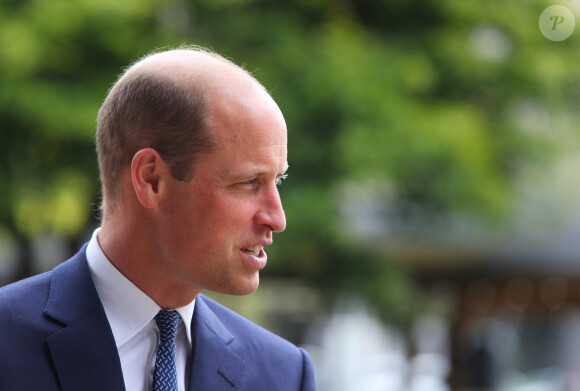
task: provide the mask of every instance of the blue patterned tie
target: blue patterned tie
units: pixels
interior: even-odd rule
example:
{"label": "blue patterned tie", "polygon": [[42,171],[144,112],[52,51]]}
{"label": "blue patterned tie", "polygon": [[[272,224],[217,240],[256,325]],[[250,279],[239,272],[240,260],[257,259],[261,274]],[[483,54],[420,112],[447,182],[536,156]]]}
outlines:
{"label": "blue patterned tie", "polygon": [[178,324],[180,320],[180,315],[175,311],[160,310],[155,318],[160,331],[160,342],[157,348],[156,357],[156,361],[154,370],[153,391],[178,391],[176,363],[176,348],[175,341]]}

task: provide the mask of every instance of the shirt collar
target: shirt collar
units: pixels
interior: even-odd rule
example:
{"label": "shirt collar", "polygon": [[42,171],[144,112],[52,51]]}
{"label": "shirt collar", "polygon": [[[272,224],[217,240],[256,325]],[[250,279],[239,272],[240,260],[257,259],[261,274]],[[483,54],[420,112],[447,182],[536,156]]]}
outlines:
{"label": "shirt collar", "polygon": [[[99,244],[97,238],[100,227],[94,231],[86,251],[87,260],[95,286],[111,327],[117,347],[122,346],[151,322],[161,308],[148,296],[136,286],[120,272],[116,268],[106,257]],[[188,340],[191,347],[191,322],[195,305],[195,300],[186,306],[175,309],[180,315],[184,323]]]}

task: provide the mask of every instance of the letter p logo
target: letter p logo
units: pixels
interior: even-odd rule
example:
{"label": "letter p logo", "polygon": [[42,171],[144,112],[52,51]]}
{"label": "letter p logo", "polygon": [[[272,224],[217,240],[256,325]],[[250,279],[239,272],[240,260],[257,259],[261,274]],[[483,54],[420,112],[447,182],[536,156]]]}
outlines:
{"label": "letter p logo", "polygon": [[548,39],[552,41],[562,41],[568,38],[573,32],[575,28],[575,19],[574,15],[570,9],[564,6],[558,5],[553,5],[546,8],[541,14],[539,20],[539,27],[542,34]]}
{"label": "letter p logo", "polygon": [[556,30],[557,25],[561,24],[564,22],[565,18],[562,16],[550,16],[550,20],[553,20],[552,30]]}

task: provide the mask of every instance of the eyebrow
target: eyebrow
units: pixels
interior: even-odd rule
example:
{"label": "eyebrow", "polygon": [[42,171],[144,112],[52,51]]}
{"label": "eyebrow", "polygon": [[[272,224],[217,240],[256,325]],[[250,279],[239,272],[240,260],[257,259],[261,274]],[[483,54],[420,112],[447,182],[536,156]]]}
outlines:
{"label": "eyebrow", "polygon": [[278,175],[286,175],[287,171],[289,170],[289,166],[288,162],[286,162],[283,169],[281,174]]}

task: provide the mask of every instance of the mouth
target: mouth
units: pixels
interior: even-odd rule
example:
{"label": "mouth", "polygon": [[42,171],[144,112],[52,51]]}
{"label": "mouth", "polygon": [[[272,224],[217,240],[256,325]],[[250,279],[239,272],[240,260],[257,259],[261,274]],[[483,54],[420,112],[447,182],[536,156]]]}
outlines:
{"label": "mouth", "polygon": [[262,252],[264,246],[262,245],[258,245],[254,246],[242,249],[242,251],[243,251],[250,254],[256,256],[254,257],[259,257]]}

